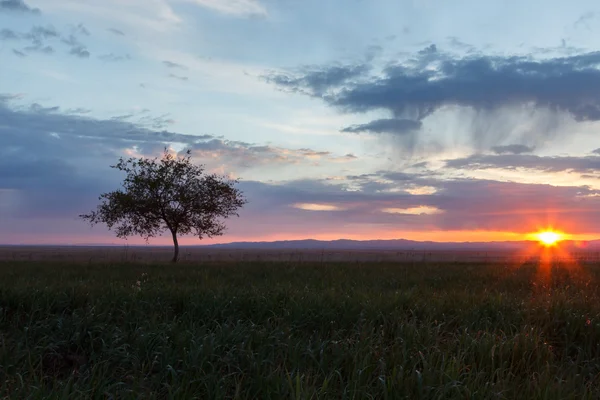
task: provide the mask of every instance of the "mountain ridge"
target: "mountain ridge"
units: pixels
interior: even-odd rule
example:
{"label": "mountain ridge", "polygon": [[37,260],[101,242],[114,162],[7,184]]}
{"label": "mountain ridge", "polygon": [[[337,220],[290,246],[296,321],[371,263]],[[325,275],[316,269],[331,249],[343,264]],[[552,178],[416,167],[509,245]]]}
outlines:
{"label": "mountain ridge", "polygon": [[[201,247],[231,249],[295,249],[370,250],[477,250],[485,249],[492,250],[504,250],[519,249],[538,244],[538,241],[524,240],[520,241],[466,242],[450,242],[416,241],[406,239],[366,240],[339,239],[327,241],[312,239],[302,239],[300,240],[265,241],[248,241],[203,245],[198,245]],[[571,247],[600,248],[600,240],[595,240],[584,242],[566,240],[561,242],[562,247]]]}

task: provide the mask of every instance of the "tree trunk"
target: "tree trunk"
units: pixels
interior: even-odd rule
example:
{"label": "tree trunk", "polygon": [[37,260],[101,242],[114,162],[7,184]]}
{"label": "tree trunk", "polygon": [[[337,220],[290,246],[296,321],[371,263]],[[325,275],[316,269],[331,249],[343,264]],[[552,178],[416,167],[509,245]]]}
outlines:
{"label": "tree trunk", "polygon": [[179,257],[179,246],[176,232],[172,230],[172,232],[171,230],[174,246],[174,252],[172,260],[173,263],[176,263],[178,261]]}

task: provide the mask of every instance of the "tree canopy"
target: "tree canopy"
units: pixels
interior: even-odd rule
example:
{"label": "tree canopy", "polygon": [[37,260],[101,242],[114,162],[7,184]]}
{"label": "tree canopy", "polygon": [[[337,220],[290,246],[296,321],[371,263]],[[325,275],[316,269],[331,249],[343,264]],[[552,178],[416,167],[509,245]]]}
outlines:
{"label": "tree canopy", "polygon": [[174,245],[173,263],[179,260],[178,236],[192,234],[200,239],[222,235],[225,228],[224,219],[233,216],[238,216],[237,212],[247,201],[235,186],[238,181],[212,174],[206,174],[204,166],[195,164],[191,161],[191,150],[187,151],[183,157],[176,157],[165,148],[162,158],[131,158],[127,159],[121,158],[117,164],[110,167],[127,173],[120,189],[100,195],[97,210],[79,216],[93,224],[104,223],[120,238],[135,236],[142,236],[146,241],[167,231],[171,233]]}

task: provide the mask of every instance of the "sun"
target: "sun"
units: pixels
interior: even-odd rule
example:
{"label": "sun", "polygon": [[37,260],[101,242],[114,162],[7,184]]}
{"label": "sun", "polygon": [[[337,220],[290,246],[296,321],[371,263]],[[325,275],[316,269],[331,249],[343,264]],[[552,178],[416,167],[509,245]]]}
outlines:
{"label": "sun", "polygon": [[554,246],[560,241],[564,239],[562,234],[554,231],[543,231],[541,232],[540,232],[535,235],[538,241],[544,245],[547,246]]}

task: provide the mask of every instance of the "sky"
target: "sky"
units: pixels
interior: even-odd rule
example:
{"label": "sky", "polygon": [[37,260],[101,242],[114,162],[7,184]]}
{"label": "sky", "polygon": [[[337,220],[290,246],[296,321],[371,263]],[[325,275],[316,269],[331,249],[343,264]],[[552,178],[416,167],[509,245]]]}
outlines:
{"label": "sky", "polygon": [[[119,188],[123,176],[110,167],[121,157],[157,157],[166,146],[177,153],[191,148],[194,161],[205,166],[206,170],[236,178],[248,201],[238,218],[228,220],[225,235],[202,243],[305,239],[404,239],[443,241],[523,240],[528,233],[551,227],[583,241],[600,237],[600,85],[600,5],[595,1],[511,0],[173,0],[0,0],[0,244],[123,244],[103,226],[92,227],[76,216],[96,208],[99,194]],[[168,244],[169,237],[153,239],[150,244]],[[199,244],[198,238],[184,238],[182,244]],[[143,243],[142,239],[130,238],[127,243]]]}

